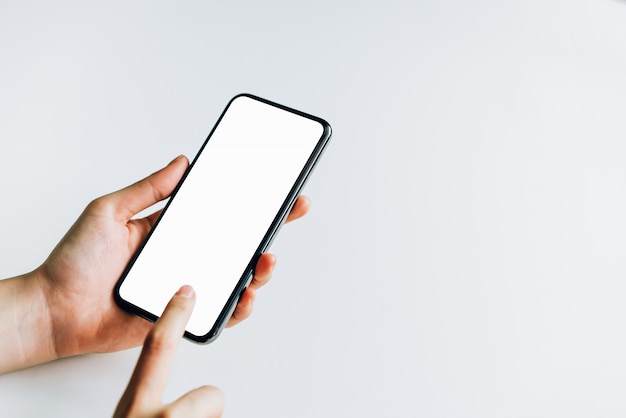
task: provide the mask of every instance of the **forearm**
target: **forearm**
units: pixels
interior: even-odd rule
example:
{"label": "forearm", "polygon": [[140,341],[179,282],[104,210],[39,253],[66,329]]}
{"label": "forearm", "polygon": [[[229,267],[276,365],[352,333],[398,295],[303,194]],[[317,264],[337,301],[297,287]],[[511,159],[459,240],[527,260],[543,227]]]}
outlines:
{"label": "forearm", "polygon": [[0,374],[28,367],[53,360],[57,358],[52,340],[52,334],[46,301],[40,279],[35,271],[21,276],[0,281]]}

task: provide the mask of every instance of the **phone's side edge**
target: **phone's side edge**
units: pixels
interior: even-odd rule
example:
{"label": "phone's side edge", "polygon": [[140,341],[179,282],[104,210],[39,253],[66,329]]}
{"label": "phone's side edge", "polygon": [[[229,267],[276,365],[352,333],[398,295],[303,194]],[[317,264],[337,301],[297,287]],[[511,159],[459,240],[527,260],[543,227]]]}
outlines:
{"label": "phone's side edge", "polygon": [[[242,293],[248,285],[246,278],[252,274],[257,261],[262,254],[269,249],[287,217],[301,191],[306,184],[314,168],[326,149],[332,134],[332,129],[329,123],[322,119],[281,105],[277,106],[283,109],[292,112],[316,121],[322,125],[323,129],[322,135],[308,160],[289,193],[277,215],[273,221],[266,234],[228,300],[213,328],[206,334],[200,337],[186,332],[185,337],[195,342],[207,344],[215,340],[219,335],[225,326],[233,312]],[[274,103],[267,100],[261,99],[263,102],[274,105]],[[242,95],[258,99],[253,95],[243,94]]]}

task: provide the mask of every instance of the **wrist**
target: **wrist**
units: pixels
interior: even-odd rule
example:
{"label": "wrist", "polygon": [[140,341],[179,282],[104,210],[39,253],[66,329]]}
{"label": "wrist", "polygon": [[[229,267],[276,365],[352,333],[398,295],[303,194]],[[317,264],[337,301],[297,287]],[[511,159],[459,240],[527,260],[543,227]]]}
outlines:
{"label": "wrist", "polygon": [[32,366],[56,359],[58,356],[55,348],[52,329],[45,291],[45,284],[39,272],[36,270],[30,273],[0,281],[0,333],[3,337],[0,342],[0,373],[12,371]]}

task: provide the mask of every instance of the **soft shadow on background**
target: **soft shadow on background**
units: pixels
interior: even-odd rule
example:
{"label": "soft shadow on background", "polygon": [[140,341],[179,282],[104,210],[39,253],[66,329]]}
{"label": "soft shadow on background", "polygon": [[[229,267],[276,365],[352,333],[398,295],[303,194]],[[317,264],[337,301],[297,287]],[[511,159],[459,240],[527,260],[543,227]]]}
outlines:
{"label": "soft shadow on background", "polygon": [[[231,96],[246,91],[324,117],[334,126],[333,140],[305,190],[314,203],[308,218],[283,228],[272,249],[279,261],[273,280],[258,296],[254,316],[207,347],[182,343],[166,393],[168,401],[201,384],[219,385],[226,393],[228,417],[406,416],[451,417],[616,417],[624,415],[626,328],[625,282],[626,228],[625,146],[626,82],[626,9],[623,1],[535,0],[520,2],[452,1],[332,2],[111,2],[95,4],[67,1],[1,3],[0,8],[0,181],[2,209],[0,220],[0,278],[20,274],[39,265],[90,200],[141,178],[181,153],[193,156]],[[137,350],[72,358],[0,377],[0,405],[5,416],[110,416],[139,354]]]}

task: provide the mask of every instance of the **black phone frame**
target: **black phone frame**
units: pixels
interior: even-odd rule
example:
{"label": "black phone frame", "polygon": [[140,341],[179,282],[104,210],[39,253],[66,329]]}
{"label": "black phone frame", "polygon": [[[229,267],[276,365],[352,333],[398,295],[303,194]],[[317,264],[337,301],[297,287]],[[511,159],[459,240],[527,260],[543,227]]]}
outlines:
{"label": "black phone frame", "polygon": [[158,316],[122,298],[119,292],[121,285],[166,212],[171,203],[220,123],[233,102],[239,97],[247,97],[312,120],[321,124],[323,128],[323,133],[271,224],[237,283],[220,314],[208,333],[200,336],[185,331],[184,337],[196,343],[207,344],[212,342],[218,337],[234,311],[241,297],[252,279],[257,261],[262,254],[268,250],[296,201],[301,191],[331,138],[332,132],[330,124],[323,119],[248,93],[242,93],[235,96],[230,100],[169,198],[162,211],[124,270],[114,289],[114,298],[117,304],[125,310],[153,322],[157,320]]}

